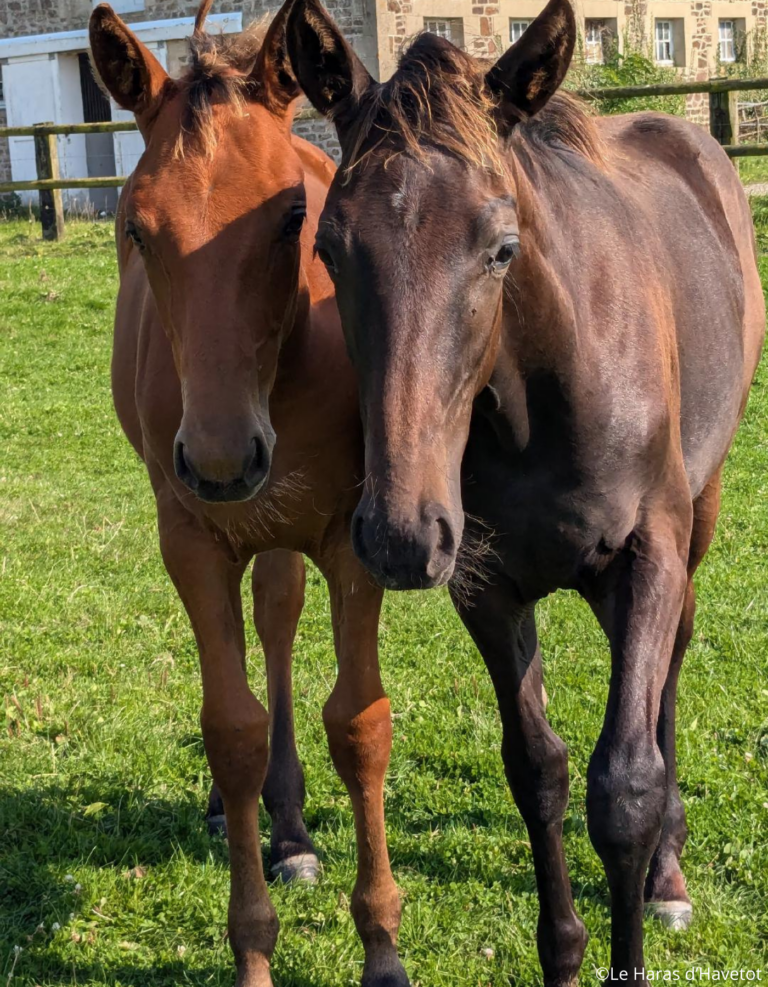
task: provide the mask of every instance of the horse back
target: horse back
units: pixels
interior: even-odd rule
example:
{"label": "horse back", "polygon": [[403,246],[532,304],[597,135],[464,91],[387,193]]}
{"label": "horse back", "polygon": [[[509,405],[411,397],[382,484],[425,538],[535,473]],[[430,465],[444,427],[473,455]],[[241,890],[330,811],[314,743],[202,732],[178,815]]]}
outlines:
{"label": "horse back", "polygon": [[642,214],[653,239],[651,248],[658,258],[655,282],[645,288],[669,299],[679,370],[680,425],[683,454],[693,494],[698,493],[726,455],[742,413],[759,358],[765,330],[765,304],[757,266],[754,232],[749,204],[735,168],[718,143],[701,128],[674,117],[650,112],[600,120],[599,125],[607,142],[609,168]]}

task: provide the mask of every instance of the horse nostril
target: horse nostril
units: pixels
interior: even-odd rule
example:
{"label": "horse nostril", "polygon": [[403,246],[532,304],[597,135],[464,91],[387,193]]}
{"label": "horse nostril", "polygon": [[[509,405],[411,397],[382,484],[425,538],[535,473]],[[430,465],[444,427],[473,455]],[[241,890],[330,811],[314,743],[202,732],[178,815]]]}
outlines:
{"label": "horse nostril", "polygon": [[198,489],[200,482],[199,478],[186,455],[184,443],[179,440],[177,440],[174,446],[174,465],[175,471],[179,479],[190,489],[194,491]]}
{"label": "horse nostril", "polygon": [[457,547],[457,542],[454,527],[446,511],[439,504],[429,504],[425,510],[423,516],[424,522],[430,526],[429,542],[431,549],[426,566],[426,572],[429,577],[437,579],[444,575],[454,564]]}
{"label": "horse nostril", "polygon": [[437,549],[440,553],[450,556],[454,554],[456,545],[453,529],[448,519],[443,516],[438,516],[434,522],[438,530]]}
{"label": "horse nostril", "polygon": [[251,451],[244,464],[243,478],[248,488],[254,488],[263,481],[269,471],[269,454],[263,441],[258,437],[254,436],[251,441]]}

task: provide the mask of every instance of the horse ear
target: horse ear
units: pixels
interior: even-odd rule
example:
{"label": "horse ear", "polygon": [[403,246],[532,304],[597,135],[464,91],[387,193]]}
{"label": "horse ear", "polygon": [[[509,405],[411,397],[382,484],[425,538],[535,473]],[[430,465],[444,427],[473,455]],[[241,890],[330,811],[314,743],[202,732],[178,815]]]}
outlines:
{"label": "horse ear", "polygon": [[265,36],[251,74],[253,79],[259,84],[264,104],[274,112],[285,112],[293,101],[300,95],[301,90],[289,60],[286,39],[286,27],[289,13],[293,0],[286,0],[273,19]]}
{"label": "horse ear", "polygon": [[154,56],[139,40],[107,3],[101,3],[92,12],[89,25],[90,45],[95,66],[104,85],[119,106],[134,113],[139,118],[150,109],[170,78],[167,73]]}
{"label": "horse ear", "polygon": [[330,16],[318,0],[295,0],[288,15],[287,46],[294,73],[302,89],[317,110],[334,121],[341,137],[347,119],[351,118],[362,97],[375,83],[360,59],[347,42]]}
{"label": "horse ear", "polygon": [[541,14],[533,21],[520,38],[496,63],[486,76],[486,84],[499,101],[499,108],[503,123],[509,127],[532,116],[541,110],[562,83],[571,61],[575,45],[577,30],[573,9],[569,0],[550,0]]}

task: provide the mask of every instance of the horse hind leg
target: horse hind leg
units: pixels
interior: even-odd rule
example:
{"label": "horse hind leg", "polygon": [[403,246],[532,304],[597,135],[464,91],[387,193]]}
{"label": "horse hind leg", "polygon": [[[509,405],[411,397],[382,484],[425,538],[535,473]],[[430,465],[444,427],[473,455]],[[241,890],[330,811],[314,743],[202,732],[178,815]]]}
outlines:
{"label": "horse hind leg", "polygon": [[316,882],[320,871],[319,860],[303,819],[305,792],[304,774],[297,752],[294,724],[292,684],[292,653],[298,622],[303,608],[306,577],[303,556],[280,549],[257,556],[252,575],[255,625],[264,650],[267,670],[270,723],[270,760],[262,797],[272,822],[271,847],[271,874],[285,881]]}
{"label": "horse hind leg", "polygon": [[644,891],[647,912],[672,930],[685,930],[691,924],[693,911],[679,860],[687,837],[686,817],[677,782],[676,745],[676,701],[678,680],[684,656],[692,638],[696,603],[693,576],[709,548],[714,534],[720,503],[720,476],[718,472],[694,503],[694,516],[688,564],[688,584],[669,669],[662,696],[657,731],[657,741],[664,760],[667,786],[666,803],[660,841],[651,861]]}

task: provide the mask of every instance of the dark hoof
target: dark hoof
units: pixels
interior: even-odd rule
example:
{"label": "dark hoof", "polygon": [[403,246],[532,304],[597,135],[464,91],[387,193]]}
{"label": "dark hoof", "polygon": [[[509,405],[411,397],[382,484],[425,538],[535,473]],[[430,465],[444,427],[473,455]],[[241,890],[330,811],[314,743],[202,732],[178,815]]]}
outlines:
{"label": "dark hoof", "polygon": [[649,902],[645,903],[645,913],[661,922],[667,928],[673,931],[686,931],[692,923],[693,911],[691,902],[682,901],[669,901]]}
{"label": "dark hoof", "polygon": [[292,883],[313,884],[317,883],[321,870],[321,865],[317,856],[313,853],[304,853],[291,856],[272,865],[271,870],[272,877],[285,883]]}
{"label": "dark hoof", "polygon": [[209,835],[212,836],[219,834],[226,838],[227,834],[226,818],[224,814],[205,817]]}
{"label": "dark hoof", "polygon": [[366,964],[361,983],[361,987],[410,987],[410,981],[400,961],[396,957],[381,964]]}

